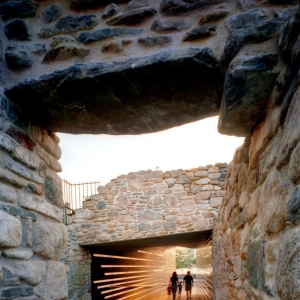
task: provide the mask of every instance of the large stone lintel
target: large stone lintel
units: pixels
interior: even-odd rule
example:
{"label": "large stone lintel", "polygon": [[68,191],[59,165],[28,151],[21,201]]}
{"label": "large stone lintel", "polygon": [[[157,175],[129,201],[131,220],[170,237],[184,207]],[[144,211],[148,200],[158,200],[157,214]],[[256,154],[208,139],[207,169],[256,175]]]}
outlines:
{"label": "large stone lintel", "polygon": [[50,130],[76,134],[82,133],[135,134],[154,132],[174,127],[218,114],[223,88],[223,76],[213,52],[210,48],[188,48],[190,49],[172,50],[164,51],[150,56],[137,58],[119,62],[109,62],[93,64],[77,64],[67,69],[44,75],[37,79],[28,79],[6,90],[6,96],[24,110],[30,119],[34,120]]}

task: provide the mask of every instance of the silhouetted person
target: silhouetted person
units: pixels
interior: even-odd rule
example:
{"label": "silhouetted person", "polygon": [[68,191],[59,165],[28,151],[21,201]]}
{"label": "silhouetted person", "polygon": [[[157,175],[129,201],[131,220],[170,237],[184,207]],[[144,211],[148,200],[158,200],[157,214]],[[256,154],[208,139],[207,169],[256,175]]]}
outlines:
{"label": "silhouetted person", "polygon": [[176,294],[177,290],[178,280],[177,273],[175,272],[174,271],[171,278],[170,276],[170,280],[169,285],[170,286],[172,291],[173,299],[174,300],[176,299]]}
{"label": "silhouetted person", "polygon": [[190,274],[190,271],[188,271],[186,276],[184,278],[185,290],[187,295],[187,299],[191,299],[191,291],[193,284],[193,278]]}

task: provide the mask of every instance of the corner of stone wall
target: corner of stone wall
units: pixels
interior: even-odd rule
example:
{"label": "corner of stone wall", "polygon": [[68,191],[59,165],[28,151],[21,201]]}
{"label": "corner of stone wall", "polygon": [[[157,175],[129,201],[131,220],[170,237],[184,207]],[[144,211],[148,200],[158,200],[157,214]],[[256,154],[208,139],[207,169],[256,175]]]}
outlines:
{"label": "corner of stone wall", "polygon": [[0,299],[67,299],[67,284],[65,267],[63,263],[58,261],[64,250],[67,238],[67,228],[62,222],[62,209],[63,205],[62,196],[61,181],[57,173],[61,171],[61,167],[57,160],[60,158],[59,140],[55,134],[30,123],[27,117],[20,112],[17,107],[7,100],[1,91],[0,96],[0,227]]}

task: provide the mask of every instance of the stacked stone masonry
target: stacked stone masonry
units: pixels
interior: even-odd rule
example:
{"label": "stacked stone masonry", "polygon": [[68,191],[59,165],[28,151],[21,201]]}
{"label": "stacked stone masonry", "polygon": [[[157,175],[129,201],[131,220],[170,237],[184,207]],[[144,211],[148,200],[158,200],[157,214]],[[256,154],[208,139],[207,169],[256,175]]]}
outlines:
{"label": "stacked stone masonry", "polygon": [[195,231],[211,230],[218,215],[218,210],[223,198],[223,189],[227,167],[224,163],[214,165],[210,165],[189,170],[176,170],[165,172],[159,170],[153,171],[141,171],[119,176],[105,185],[98,188],[98,195],[92,196],[83,203],[83,208],[75,210],[72,227],[75,229],[79,245],[85,245],[113,241],[137,239]]}
{"label": "stacked stone masonry", "polygon": [[[0,246],[0,299],[63,299],[67,297],[65,266],[58,260],[63,251],[67,233],[61,222],[61,187],[56,173],[60,171],[58,139],[53,132],[128,134],[135,134],[158,131],[219,114],[219,132],[226,134],[246,137],[245,144],[237,151],[233,161],[228,167],[224,199],[219,212],[213,239],[214,299],[255,300],[261,299],[296,300],[300,299],[299,280],[299,164],[299,124],[300,8],[296,0],[243,0],[233,1],[211,0],[69,0],[63,1],[3,0],[0,5],[1,24],[0,57]],[[126,196],[130,190],[129,181],[119,186],[120,202],[127,198],[128,206],[135,207],[139,201],[154,201],[155,195],[142,199],[139,194],[135,204]],[[147,237],[146,231],[140,230],[133,220],[136,215],[117,215],[133,223],[123,223],[125,232]],[[110,206],[112,187],[107,186],[107,193],[86,202]],[[107,241],[123,237],[107,228],[100,228],[96,235]],[[86,265],[90,257],[80,247],[78,252],[69,250],[70,257]],[[175,222],[177,230],[195,229],[194,211],[189,217],[192,221],[185,227],[171,219],[163,222]],[[69,232],[71,241],[76,230],[84,224],[93,227],[93,221],[80,223],[80,218],[76,218],[75,227]],[[167,232],[162,225],[153,225],[153,220],[143,220],[144,227],[159,226],[158,232]],[[187,201],[193,201],[182,183],[173,183],[183,185]],[[95,213],[86,207],[82,210],[90,217]],[[153,204],[142,202],[141,211]],[[105,219],[105,208],[98,213]],[[74,295],[80,298],[80,292],[74,289]],[[69,279],[75,278],[70,267]],[[87,297],[84,288],[81,297]]]}
{"label": "stacked stone masonry", "polygon": [[67,295],[67,282],[65,274],[65,265],[58,261],[63,253],[65,248],[67,237],[67,229],[62,222],[63,214],[62,210],[63,204],[61,185],[61,181],[56,173],[62,170],[57,160],[60,158],[61,152],[58,145],[59,140],[55,134],[39,127],[32,125],[20,111],[1,94],[0,99],[0,236],[0,299],[22,299],[26,300],[45,299],[65,299]]}

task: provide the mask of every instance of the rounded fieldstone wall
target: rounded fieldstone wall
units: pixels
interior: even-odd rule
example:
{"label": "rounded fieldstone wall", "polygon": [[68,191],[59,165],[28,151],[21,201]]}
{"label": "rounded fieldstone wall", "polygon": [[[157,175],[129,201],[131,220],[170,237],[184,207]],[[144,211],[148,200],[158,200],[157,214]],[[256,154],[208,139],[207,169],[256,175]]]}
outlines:
{"label": "rounded fieldstone wall", "polygon": [[218,216],[218,208],[222,202],[224,192],[223,189],[227,168],[226,162],[188,170],[177,170],[164,172],[159,170],[153,171],[141,171],[119,176],[104,186],[99,186],[97,195],[93,195],[83,202],[83,208],[76,210],[72,225],[75,229],[79,244],[84,245],[113,241],[137,239],[195,231],[201,231],[213,228],[214,223]]}

